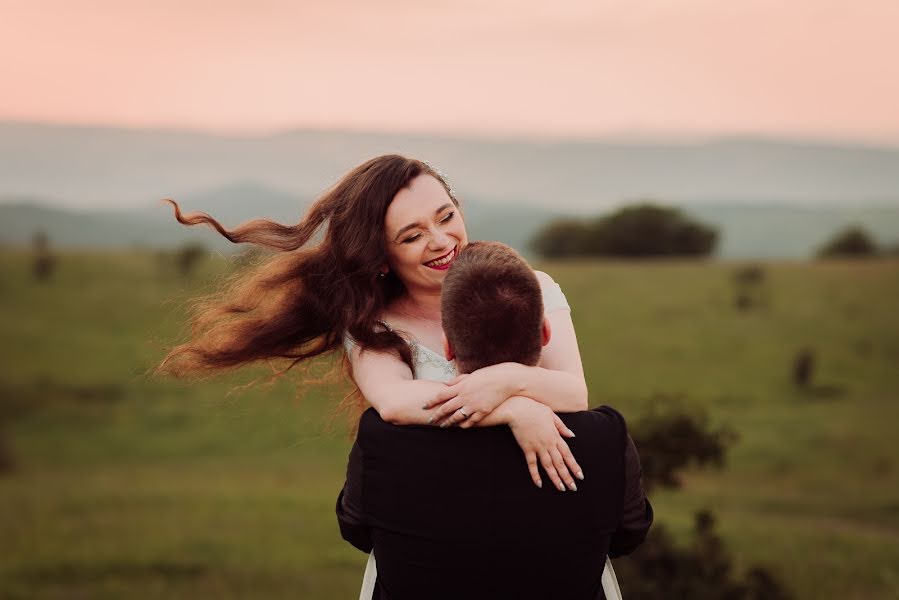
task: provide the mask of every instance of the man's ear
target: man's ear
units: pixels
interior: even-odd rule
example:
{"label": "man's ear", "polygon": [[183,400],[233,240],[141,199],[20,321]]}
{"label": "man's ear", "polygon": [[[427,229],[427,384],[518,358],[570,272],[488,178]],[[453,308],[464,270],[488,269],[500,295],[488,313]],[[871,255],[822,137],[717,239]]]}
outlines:
{"label": "man's ear", "polygon": [[550,322],[544,317],[542,325],[542,338],[541,342],[544,347],[548,344],[551,338],[552,332]]}
{"label": "man's ear", "polygon": [[455,357],[453,349],[446,336],[445,333],[442,333],[442,341],[443,345],[444,355],[447,361],[452,361]]}

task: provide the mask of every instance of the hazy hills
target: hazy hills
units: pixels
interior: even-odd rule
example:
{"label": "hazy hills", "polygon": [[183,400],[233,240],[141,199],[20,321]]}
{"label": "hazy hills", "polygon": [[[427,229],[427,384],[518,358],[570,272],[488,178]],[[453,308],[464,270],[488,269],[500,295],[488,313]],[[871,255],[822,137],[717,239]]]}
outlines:
{"label": "hazy hills", "polygon": [[[850,223],[864,225],[883,243],[899,242],[899,206],[829,206],[818,208],[764,205],[718,204],[685,207],[691,215],[719,227],[723,236],[716,255],[726,258],[806,258],[836,230]],[[168,206],[157,204],[147,209],[128,211],[76,211],[39,204],[32,198],[0,198],[0,242],[19,245],[29,243],[35,231],[45,231],[55,247],[139,247],[164,248],[195,241],[223,251],[233,251],[235,247],[213,232],[203,227],[186,228],[175,221]],[[243,183],[183,198],[184,210],[202,210],[212,214],[228,227],[257,216],[264,215],[282,222],[296,222],[306,203],[288,194],[257,185]],[[521,205],[478,202],[471,200],[463,205],[471,239],[493,239],[503,241],[527,253],[527,242],[544,223],[561,214]]]}
{"label": "hazy hills", "polygon": [[596,214],[641,197],[686,207],[691,213],[722,228],[723,238],[718,255],[729,257],[805,257],[836,229],[853,221],[866,226],[883,242],[899,240],[899,149],[777,140],[730,139],[691,143],[632,141],[503,141],[341,132],[297,131],[267,136],[219,136],[207,133],[0,123],[0,243],[23,243],[40,228],[59,246],[171,246],[193,238],[224,247],[213,235],[177,226],[157,200],[175,196],[187,210],[206,210],[231,226],[256,215],[296,222],[304,206],[355,164],[380,153],[397,152],[430,160],[448,174],[465,203],[471,237],[503,240],[521,248],[534,231],[551,216],[562,214]]}
{"label": "hazy hills", "polygon": [[228,137],[202,133],[0,123],[0,196],[24,194],[55,199],[63,207],[129,208],[167,196],[183,197],[246,180],[305,198],[317,195],[351,167],[376,154],[397,152],[430,160],[449,175],[462,197],[487,202],[504,201],[576,212],[591,212],[635,198],[649,196],[672,202],[763,202],[856,204],[871,201],[899,203],[899,149],[775,140],[718,140],[694,143],[618,141],[502,141],[359,133],[297,131],[262,137]]}
{"label": "hazy hills", "polygon": [[[130,211],[107,211],[101,210],[77,211],[51,206],[27,197],[0,197],[0,243],[22,245],[30,243],[35,231],[46,232],[52,244],[58,247],[81,247],[108,248],[135,247],[164,248],[195,241],[223,251],[231,251],[236,248],[216,233],[204,227],[184,227],[174,220],[171,207],[158,203],[149,208]],[[309,201],[302,201],[290,195],[258,185],[242,183],[179,199],[184,211],[202,211],[210,213],[226,226],[232,226],[255,217],[263,216],[285,223],[296,223]],[[463,209],[471,239],[496,239],[526,251],[527,241],[545,222],[560,214],[527,207],[494,206],[476,201],[466,201]]]}

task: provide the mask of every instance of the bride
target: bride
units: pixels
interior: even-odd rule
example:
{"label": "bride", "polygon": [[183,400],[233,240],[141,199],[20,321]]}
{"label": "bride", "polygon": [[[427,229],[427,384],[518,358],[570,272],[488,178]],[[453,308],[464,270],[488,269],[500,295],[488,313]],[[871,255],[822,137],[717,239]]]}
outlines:
{"label": "bride", "polygon": [[[545,311],[553,334],[536,367],[505,363],[483,368],[461,378],[436,349],[442,346],[440,295],[443,278],[457,253],[468,243],[457,196],[444,175],[427,163],[393,154],[374,158],[352,170],[312,206],[298,225],[286,226],[266,220],[251,221],[229,231],[205,213],[183,214],[173,200],[177,220],[187,225],[208,224],[234,243],[247,242],[283,251],[248,275],[238,275],[224,295],[201,303],[193,323],[194,338],[170,351],[159,368],[177,375],[228,368],[264,359],[287,358],[289,367],[344,346],[360,409],[367,400],[388,423],[473,427],[511,396],[525,396],[558,412],[587,410],[587,389],[569,308],[560,287],[546,274],[537,273],[543,291]],[[541,467],[554,488],[576,490],[576,480],[584,477],[563,438],[573,434],[544,411],[533,412],[540,415],[529,430],[540,433],[519,441],[534,484],[542,487]],[[369,600],[377,574],[374,555],[369,557],[360,598]],[[607,599],[619,597],[609,561],[602,576]],[[318,245],[305,245],[324,226],[324,234]]]}

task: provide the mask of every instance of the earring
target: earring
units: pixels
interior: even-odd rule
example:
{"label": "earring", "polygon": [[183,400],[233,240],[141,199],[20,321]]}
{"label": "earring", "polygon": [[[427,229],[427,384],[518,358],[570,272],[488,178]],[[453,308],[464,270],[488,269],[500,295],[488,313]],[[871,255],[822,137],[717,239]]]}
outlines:
{"label": "earring", "polygon": [[386,277],[387,272],[380,272],[379,274],[379,278],[383,278]]}

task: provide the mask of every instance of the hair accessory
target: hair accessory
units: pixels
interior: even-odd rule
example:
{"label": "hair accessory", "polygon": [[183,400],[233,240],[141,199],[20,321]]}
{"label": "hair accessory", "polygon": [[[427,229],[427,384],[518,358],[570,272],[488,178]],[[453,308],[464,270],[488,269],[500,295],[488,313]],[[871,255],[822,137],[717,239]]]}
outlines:
{"label": "hair accessory", "polygon": [[436,174],[446,188],[449,195],[452,200],[456,201],[457,199],[455,192],[449,180],[445,174],[439,169],[431,163],[425,160],[420,161],[430,170],[435,174]]}

